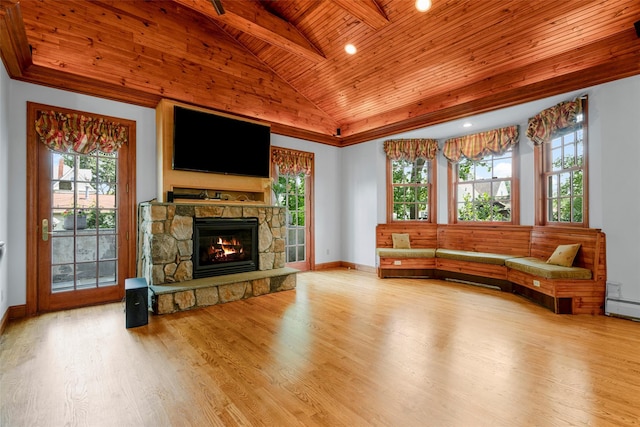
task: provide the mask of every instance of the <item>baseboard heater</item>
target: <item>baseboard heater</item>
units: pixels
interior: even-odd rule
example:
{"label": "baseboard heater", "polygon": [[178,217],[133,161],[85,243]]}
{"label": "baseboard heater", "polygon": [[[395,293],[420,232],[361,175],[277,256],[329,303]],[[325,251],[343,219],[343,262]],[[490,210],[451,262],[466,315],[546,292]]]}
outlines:
{"label": "baseboard heater", "polygon": [[610,298],[605,299],[605,314],[609,316],[620,317],[636,321],[640,321],[640,302]]}

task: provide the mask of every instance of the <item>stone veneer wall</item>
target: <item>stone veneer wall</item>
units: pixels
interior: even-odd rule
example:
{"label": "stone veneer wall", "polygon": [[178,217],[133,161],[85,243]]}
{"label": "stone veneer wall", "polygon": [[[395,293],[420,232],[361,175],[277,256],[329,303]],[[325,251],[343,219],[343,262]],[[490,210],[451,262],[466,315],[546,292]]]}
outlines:
{"label": "stone veneer wall", "polygon": [[138,252],[138,275],[146,278],[150,286],[188,281],[192,280],[193,268],[193,218],[258,218],[258,234],[259,270],[270,270],[285,267],[285,209],[277,206],[175,204],[167,203],[146,202],[139,205]]}

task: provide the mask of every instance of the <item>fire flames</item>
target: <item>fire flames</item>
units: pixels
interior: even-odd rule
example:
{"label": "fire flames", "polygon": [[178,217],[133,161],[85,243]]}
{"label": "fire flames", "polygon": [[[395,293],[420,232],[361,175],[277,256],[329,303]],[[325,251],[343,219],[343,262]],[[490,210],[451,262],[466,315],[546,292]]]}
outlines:
{"label": "fire flames", "polygon": [[206,261],[213,263],[229,261],[235,261],[244,259],[244,249],[240,240],[235,237],[223,238],[219,236],[217,239],[211,239],[209,244],[206,249]]}

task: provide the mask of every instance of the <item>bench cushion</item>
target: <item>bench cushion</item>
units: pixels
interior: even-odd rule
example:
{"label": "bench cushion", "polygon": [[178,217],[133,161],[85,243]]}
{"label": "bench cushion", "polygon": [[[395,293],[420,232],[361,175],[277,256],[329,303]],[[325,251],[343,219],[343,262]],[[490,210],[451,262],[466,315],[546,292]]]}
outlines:
{"label": "bench cushion", "polygon": [[525,257],[521,258],[514,258],[506,260],[506,266],[515,270],[550,279],[585,279],[587,280],[592,278],[592,272],[588,269],[577,267],[567,267],[550,264],[543,260],[533,257]]}
{"label": "bench cushion", "polygon": [[489,264],[500,265],[505,265],[505,261],[508,259],[514,258],[514,255],[507,255],[490,253],[469,251],[448,249],[437,249],[436,254],[437,258],[442,258],[456,260]]}
{"label": "bench cushion", "polygon": [[436,250],[435,248],[396,249],[389,248],[377,248],[376,251],[378,256],[384,258],[435,258]]}

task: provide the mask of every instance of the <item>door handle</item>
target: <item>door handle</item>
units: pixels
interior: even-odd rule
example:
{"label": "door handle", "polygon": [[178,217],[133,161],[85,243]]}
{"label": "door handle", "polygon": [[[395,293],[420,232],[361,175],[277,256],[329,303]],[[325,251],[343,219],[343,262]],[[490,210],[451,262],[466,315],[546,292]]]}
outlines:
{"label": "door handle", "polygon": [[49,228],[49,224],[48,219],[43,219],[42,222],[42,240],[44,241],[48,241],[49,237],[48,228]]}

